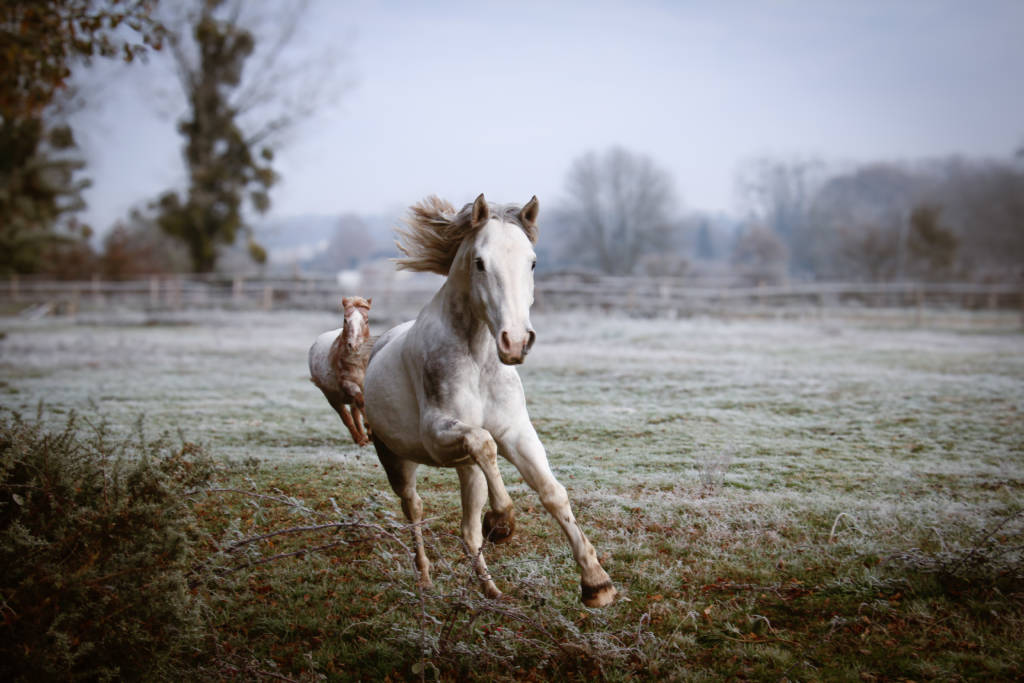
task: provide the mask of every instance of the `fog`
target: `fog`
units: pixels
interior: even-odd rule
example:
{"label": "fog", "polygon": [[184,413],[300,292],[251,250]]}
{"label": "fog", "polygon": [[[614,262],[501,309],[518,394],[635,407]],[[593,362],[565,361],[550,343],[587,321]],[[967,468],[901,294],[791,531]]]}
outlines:
{"label": "fog", "polygon": [[[969,3],[921,1],[722,3],[506,3],[320,2],[309,5],[289,58],[301,61],[332,51],[344,55],[324,78],[332,94],[278,144],[275,166],[282,179],[271,193],[270,219],[309,214],[394,213],[427,193],[437,193],[460,205],[482,191],[497,201],[523,201],[537,193],[544,211],[564,199],[566,172],[580,154],[616,145],[650,157],[671,175],[676,196],[690,210],[738,211],[736,176],[741,165],[761,156],[816,158],[843,163],[963,156],[1009,159],[1024,142],[1024,40],[1024,4],[1012,0]],[[165,190],[186,185],[176,121],[186,110],[164,55],[158,55],[145,67],[99,62],[79,79],[89,105],[75,116],[75,130],[87,158],[93,182],[84,219],[100,231]]]}

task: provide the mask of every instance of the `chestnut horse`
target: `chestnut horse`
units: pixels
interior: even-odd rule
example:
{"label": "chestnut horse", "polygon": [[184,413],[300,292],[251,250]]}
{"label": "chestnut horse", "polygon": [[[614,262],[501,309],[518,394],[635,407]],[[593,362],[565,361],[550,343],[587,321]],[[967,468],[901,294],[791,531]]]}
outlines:
{"label": "chestnut horse", "polygon": [[312,382],[318,387],[341,418],[358,446],[368,445],[369,440],[364,423],[363,381],[370,350],[368,316],[372,300],[359,297],[345,297],[342,301],[344,320],[342,328],[329,331],[320,335],[309,350],[309,366]]}
{"label": "chestnut horse", "polygon": [[528,314],[533,302],[537,205],[536,196],[523,206],[488,204],[482,194],[457,212],[448,202],[432,197],[412,207],[406,231],[400,231],[398,268],[446,274],[446,281],[417,317],[386,332],[375,344],[365,376],[366,415],[379,458],[412,526],[420,585],[430,585],[430,563],[424,551],[421,529],[423,506],[414,481],[419,465],[454,467],[460,479],[462,506],[461,534],[485,593],[492,598],[502,595],[489,575],[480,550],[484,539],[480,512],[489,497],[491,510],[483,520],[493,541],[511,535],[514,525],[513,507],[496,464],[499,454],[513,464],[563,530],[581,572],[582,602],[589,607],[611,604],[617,592],[575,519],[565,489],[552,475],[544,448],[528,416],[523,388],[514,366],[524,361],[536,338]]}

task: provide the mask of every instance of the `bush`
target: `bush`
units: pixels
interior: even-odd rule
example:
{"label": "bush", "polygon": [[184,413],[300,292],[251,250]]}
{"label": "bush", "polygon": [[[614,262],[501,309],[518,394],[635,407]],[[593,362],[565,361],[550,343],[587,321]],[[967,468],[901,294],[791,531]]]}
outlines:
{"label": "bush", "polygon": [[82,435],[73,416],[61,431],[46,431],[39,423],[0,416],[0,646],[0,680],[107,679],[178,678],[202,644],[205,610],[201,599],[189,589],[188,578],[199,536],[198,525],[182,493],[207,482],[213,473],[212,461],[191,443],[172,449],[166,436],[149,442],[138,427],[136,438],[114,443],[102,425]]}

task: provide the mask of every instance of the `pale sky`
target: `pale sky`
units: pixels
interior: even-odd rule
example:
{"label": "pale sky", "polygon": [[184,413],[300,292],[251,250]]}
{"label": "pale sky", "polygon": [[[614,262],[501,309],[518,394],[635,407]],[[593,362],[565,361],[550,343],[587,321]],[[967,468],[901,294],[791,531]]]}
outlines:
{"label": "pale sky", "polygon": [[[741,163],[760,156],[818,158],[837,163],[931,158],[956,154],[1007,159],[1024,143],[1024,6],[1021,0],[772,0],[744,2],[387,2],[323,0],[313,5],[299,49],[344,43],[348,57],[330,77],[356,84],[293,133],[275,162],[283,181],[273,189],[271,216],[394,212],[433,192],[461,205],[483,191],[494,202],[524,202],[536,193],[543,209],[559,204],[570,162],[588,150],[618,145],[647,155],[672,174],[684,209],[735,210],[735,174]],[[88,221],[101,231],[129,208],[185,182],[174,118],[181,111],[158,82],[167,68],[133,69],[130,76],[105,85],[106,105],[81,113],[76,130],[91,165]]]}

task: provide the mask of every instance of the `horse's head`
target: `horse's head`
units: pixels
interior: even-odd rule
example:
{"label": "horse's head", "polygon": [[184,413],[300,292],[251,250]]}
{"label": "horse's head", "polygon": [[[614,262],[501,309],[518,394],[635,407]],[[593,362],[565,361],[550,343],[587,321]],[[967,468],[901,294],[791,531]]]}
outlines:
{"label": "horse's head", "polygon": [[359,348],[370,336],[368,321],[369,310],[373,300],[360,297],[343,297],[342,302],[342,307],[344,311],[344,323],[342,333],[342,341],[346,348],[353,351]]}
{"label": "horse's head", "polygon": [[481,193],[472,205],[471,222],[476,230],[474,238],[464,242],[457,258],[468,277],[470,303],[477,317],[485,321],[496,341],[498,357],[502,363],[512,365],[522,363],[537,337],[528,317],[534,294],[533,270],[537,261],[533,246],[537,234],[536,225],[538,202],[535,196],[519,210],[505,207],[493,212]]}

